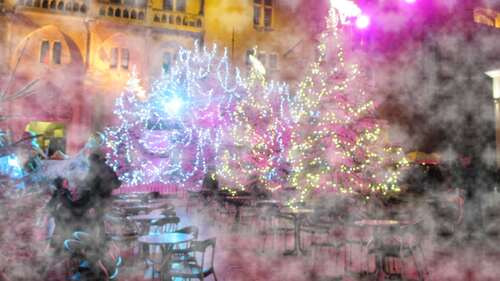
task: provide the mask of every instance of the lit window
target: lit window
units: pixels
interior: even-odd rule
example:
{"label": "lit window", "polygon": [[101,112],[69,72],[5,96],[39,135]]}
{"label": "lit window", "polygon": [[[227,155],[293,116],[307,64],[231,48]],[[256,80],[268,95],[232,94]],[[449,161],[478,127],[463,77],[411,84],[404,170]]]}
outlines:
{"label": "lit window", "polygon": [[129,50],[127,49],[122,48],[121,51],[121,65],[122,69],[128,69],[129,67]]}
{"label": "lit window", "polygon": [[61,53],[62,49],[61,42],[54,42],[53,47],[52,60],[54,64],[61,64]]}
{"label": "lit window", "polygon": [[117,48],[113,48],[111,49],[110,64],[110,68],[116,68],[118,64],[118,50]]}
{"label": "lit window", "polygon": [[186,8],[186,1],[184,0],[176,0],[176,11],[181,12],[185,12]]}
{"label": "lit window", "polygon": [[40,58],[40,63],[43,63],[48,64],[49,62],[49,50],[50,46],[49,41],[44,41],[41,43]]}
{"label": "lit window", "polygon": [[170,53],[168,52],[164,52],[163,55],[163,59],[162,68],[165,73],[167,73],[169,71],[172,61],[172,57]]}
{"label": "lit window", "polygon": [[273,8],[272,0],[254,0],[254,26],[259,27],[271,28],[272,24]]}

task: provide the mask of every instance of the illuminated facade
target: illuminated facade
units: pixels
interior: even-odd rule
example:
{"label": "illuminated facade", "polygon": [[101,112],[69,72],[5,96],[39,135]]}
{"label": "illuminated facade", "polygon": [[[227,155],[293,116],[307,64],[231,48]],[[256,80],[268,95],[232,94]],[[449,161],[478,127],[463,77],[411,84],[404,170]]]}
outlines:
{"label": "illuminated facade", "polygon": [[112,120],[112,102],[121,91],[133,67],[138,72],[146,88],[153,79],[169,68],[175,58],[176,50],[181,46],[189,48],[197,41],[207,45],[214,43],[226,47],[233,62],[243,70],[247,68],[247,56],[258,45],[257,56],[267,68],[270,78],[292,80],[298,75],[297,66],[304,65],[314,53],[310,28],[315,28],[306,22],[314,22],[314,14],[303,9],[307,5],[307,1],[294,7],[281,0],[253,0],[239,1],[197,0],[16,0],[0,0],[0,68],[3,86],[12,92],[31,81],[38,80],[33,89],[35,94],[6,105],[3,109],[11,118],[0,127],[8,128],[17,139],[27,127],[44,127],[39,124],[29,124],[35,120],[58,124],[59,132],[43,131],[37,133],[46,133],[46,139],[39,141],[47,148],[50,140],[56,137],[66,142],[66,152],[73,152],[79,149],[92,131],[100,130]]}

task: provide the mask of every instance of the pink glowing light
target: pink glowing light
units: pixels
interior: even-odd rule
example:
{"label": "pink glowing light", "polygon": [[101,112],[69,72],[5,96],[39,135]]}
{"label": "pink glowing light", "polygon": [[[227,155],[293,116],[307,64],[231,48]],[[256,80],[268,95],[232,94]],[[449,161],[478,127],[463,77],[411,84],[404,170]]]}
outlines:
{"label": "pink glowing light", "polygon": [[359,6],[356,5],[353,1],[349,0],[330,0],[331,8],[335,9],[338,13],[339,16],[342,23],[347,23],[348,19],[359,16],[362,12]]}
{"label": "pink glowing light", "polygon": [[405,0],[406,3],[411,4],[415,3],[417,1],[415,0]]}
{"label": "pink glowing light", "polygon": [[367,28],[370,24],[370,20],[369,16],[362,14],[356,18],[355,24],[358,29],[363,29]]}

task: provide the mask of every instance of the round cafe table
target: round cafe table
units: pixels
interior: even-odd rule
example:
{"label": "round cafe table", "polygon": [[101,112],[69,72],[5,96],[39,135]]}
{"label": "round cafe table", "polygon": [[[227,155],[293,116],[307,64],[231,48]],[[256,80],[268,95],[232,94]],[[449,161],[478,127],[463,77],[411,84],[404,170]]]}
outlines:
{"label": "round cafe table", "polygon": [[128,219],[135,222],[139,224],[141,232],[141,234],[145,234],[149,233],[149,225],[151,221],[163,219],[167,216],[160,214],[149,213],[151,214],[141,214],[137,215],[129,216],[126,218]]}
{"label": "round cafe table", "polygon": [[143,203],[143,201],[139,199],[115,199],[114,201],[113,199],[113,204],[123,206],[135,204],[139,204]]}
{"label": "round cafe table", "polygon": [[267,206],[276,207],[281,206],[281,202],[277,200],[274,200],[271,199],[267,200],[257,200],[255,203],[256,206]]}
{"label": "round cafe table", "polygon": [[144,244],[153,245],[174,245],[176,244],[188,242],[194,239],[194,237],[190,234],[181,233],[175,232],[167,232],[169,233],[153,234],[140,236],[138,239],[139,242]]}
{"label": "round cafe table", "polygon": [[314,209],[304,208],[284,208],[280,210],[281,215],[282,214],[292,218],[294,225],[294,249],[290,250],[284,252],[284,255],[291,255],[295,256],[300,254],[304,254],[307,252],[301,248],[300,241],[300,233],[301,223],[303,219],[306,215],[314,213]]}
{"label": "round cafe table", "polygon": [[171,211],[175,208],[173,206],[169,206],[169,204],[165,202],[166,203],[161,203],[143,204],[126,206],[121,207],[129,214],[133,214],[134,213],[136,214],[142,211],[151,211],[156,209],[160,209],[162,208],[168,210],[166,211]]}

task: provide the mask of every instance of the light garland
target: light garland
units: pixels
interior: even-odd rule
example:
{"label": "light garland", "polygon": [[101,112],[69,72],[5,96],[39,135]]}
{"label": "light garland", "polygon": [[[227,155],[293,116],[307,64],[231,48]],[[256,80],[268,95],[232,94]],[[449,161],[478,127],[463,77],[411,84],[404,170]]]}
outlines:
{"label": "light garland", "polygon": [[181,49],[170,72],[154,83],[151,92],[146,96],[134,72],[123,94],[117,99],[115,112],[121,124],[106,130],[106,143],[112,150],[107,154],[109,163],[126,183],[137,184],[160,182],[185,188],[200,187],[203,176],[209,172],[217,174],[222,188],[232,191],[245,190],[256,179],[262,187],[272,191],[288,186],[295,186],[300,192],[289,204],[304,200],[316,189],[344,193],[353,192],[386,194],[399,191],[398,182],[400,168],[407,164],[401,149],[386,147],[380,140],[382,129],[379,121],[374,116],[375,105],[364,90],[356,87],[361,73],[358,65],[345,63],[340,32],[339,12],[332,8],[329,15],[327,31],[323,33],[318,48],[320,56],[311,66],[294,96],[290,95],[286,84],[266,80],[262,69],[253,69],[248,77],[242,79],[238,69],[230,66],[226,52],[219,58],[215,45],[211,50],[195,46],[193,51]]}
{"label": "light garland", "polygon": [[292,102],[286,84],[266,80],[263,75],[265,72],[253,67],[248,78],[244,81],[245,93],[245,98],[239,100],[233,113],[231,126],[225,132],[226,145],[220,151],[222,156],[218,158],[217,172],[223,189],[234,190],[244,190],[252,185],[252,181],[258,181],[259,186],[272,191],[286,185],[288,168],[286,156],[290,140],[291,121],[288,108]]}
{"label": "light garland", "polygon": [[355,82],[359,81],[360,72],[358,64],[346,64],[340,33],[345,16],[333,2],[340,3],[333,0],[327,23],[328,27],[321,37],[321,42],[318,47],[319,57],[310,67],[309,73],[300,84],[292,108],[294,123],[291,146],[288,157],[292,168],[289,184],[299,189],[299,195],[290,201],[290,205],[306,199],[313,190],[325,190],[344,193],[358,192],[363,193],[377,193],[386,194],[400,191],[398,185],[399,169],[408,164],[401,148],[387,148],[380,141],[381,128],[378,121],[374,116],[374,104],[364,90],[356,87]]}
{"label": "light garland", "polygon": [[133,71],[124,93],[116,100],[115,113],[120,123],[118,127],[109,128],[105,131],[106,143],[110,150],[107,156],[109,164],[118,172],[120,179],[129,184],[133,185],[157,182],[185,187],[199,186],[204,175],[215,164],[222,138],[223,128],[229,127],[232,112],[245,90],[243,81],[240,77],[238,69],[231,68],[226,51],[222,57],[217,57],[217,49],[215,45],[211,50],[195,46],[194,50],[180,49],[175,63],[170,72],[163,75],[162,79],[154,82],[150,93],[146,98],[136,75]]}

